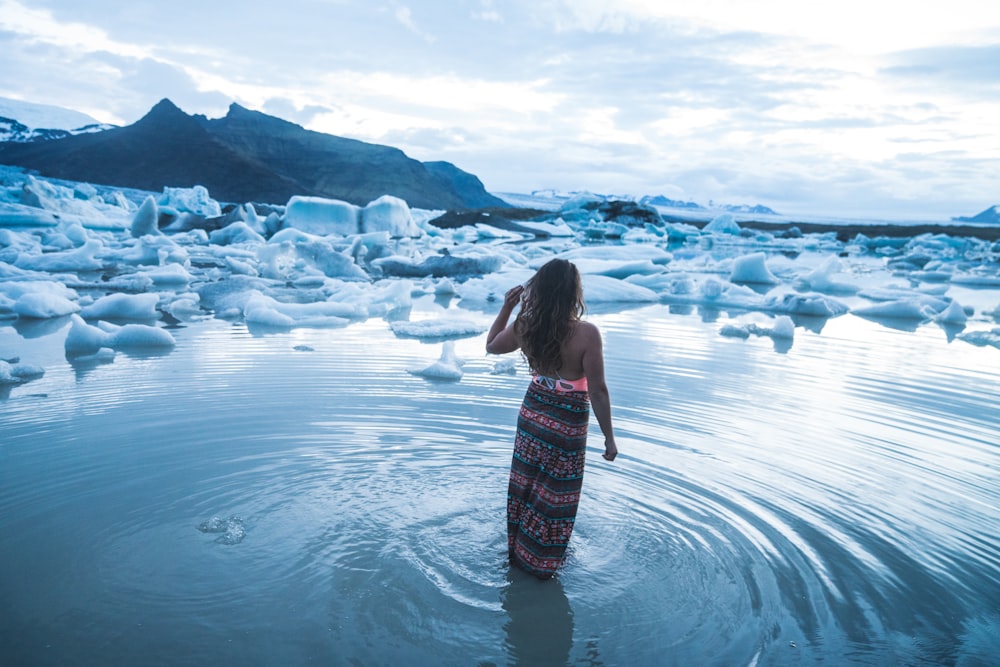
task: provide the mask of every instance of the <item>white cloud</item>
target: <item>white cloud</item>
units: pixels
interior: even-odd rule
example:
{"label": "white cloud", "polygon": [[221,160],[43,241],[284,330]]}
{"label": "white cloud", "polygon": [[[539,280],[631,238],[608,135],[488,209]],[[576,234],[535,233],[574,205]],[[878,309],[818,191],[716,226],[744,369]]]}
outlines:
{"label": "white cloud", "polygon": [[427,42],[432,44],[436,41],[436,37],[432,34],[425,31],[418,27],[414,19],[410,7],[399,5],[394,8],[393,15],[397,21],[411,32]]}
{"label": "white cloud", "polygon": [[859,53],[880,53],[971,39],[975,42],[995,39],[995,29],[1000,26],[1000,4],[971,0],[957,0],[946,2],[935,0],[841,0],[835,2],[802,2],[798,0],[700,0],[696,2],[663,2],[659,0],[560,0],[553,9],[570,20],[578,29],[620,31],[647,20],[686,21],[693,25],[725,32],[746,31],[785,36],[835,46]]}
{"label": "white cloud", "polygon": [[61,22],[56,20],[49,10],[31,8],[16,0],[0,0],[0,31],[7,31],[24,36],[33,41],[55,44],[67,49],[80,52],[106,51],[114,54],[139,58],[152,57],[149,49],[136,45],[118,42],[110,38],[105,31],[92,25],[76,22]]}
{"label": "white cloud", "polygon": [[[941,6],[927,1],[806,4],[784,1],[671,3],[649,0],[465,0],[462,11],[442,3],[397,0],[381,3],[341,0],[291,0],[234,11],[224,3],[208,6],[191,22],[195,0],[184,0],[170,13],[149,0],[136,0],[123,12],[110,0],[47,0],[45,10],[25,0],[0,0],[0,95],[70,107],[109,122],[133,122],[165,95],[190,113],[221,115],[230,101],[273,112],[315,130],[398,146],[422,160],[451,159],[499,191],[551,187],[655,194],[659,188],[680,188],[692,199],[728,201],[743,197],[780,209],[883,199],[887,206],[925,197],[962,211],[991,204],[1000,185],[1000,7],[959,0]],[[988,199],[958,203],[978,191]]]}

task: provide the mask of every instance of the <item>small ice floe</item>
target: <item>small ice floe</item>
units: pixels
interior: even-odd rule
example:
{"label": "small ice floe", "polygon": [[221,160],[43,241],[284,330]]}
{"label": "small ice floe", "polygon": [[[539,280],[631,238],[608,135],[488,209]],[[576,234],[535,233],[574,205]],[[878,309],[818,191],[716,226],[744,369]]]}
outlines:
{"label": "small ice floe", "polygon": [[732,324],[727,324],[722,327],[719,334],[725,337],[730,337],[748,339],[750,335],[750,331],[749,326]]}
{"label": "small ice floe", "polygon": [[152,320],[160,318],[156,308],[160,297],[155,293],[131,294],[116,293],[99,298],[89,305],[82,308],[80,312],[81,317],[92,320]]}
{"label": "small ice floe", "polygon": [[234,515],[224,519],[220,517],[213,517],[208,520],[201,523],[197,526],[198,530],[204,533],[220,534],[214,541],[216,543],[230,545],[239,544],[245,538],[246,532],[245,526],[242,518]]}
{"label": "small ice floe", "polygon": [[798,280],[812,290],[825,293],[854,294],[859,290],[858,286],[838,280],[833,276],[842,270],[842,263],[836,255],[831,255],[817,268]]}
{"label": "small ice floe", "polygon": [[420,370],[410,370],[412,374],[431,379],[442,380],[459,380],[463,377],[462,365],[462,361],[456,357],[454,347],[454,341],[446,341],[442,347],[442,352],[439,360],[428,366]]}
{"label": "small ice floe", "polygon": [[961,340],[980,347],[991,346],[1000,349],[1000,327],[996,327],[989,331],[974,331],[958,334],[957,338]]}
{"label": "small ice floe", "polygon": [[892,319],[927,320],[935,317],[937,313],[944,309],[948,305],[945,301],[931,297],[922,297],[918,296],[903,299],[893,300],[855,308],[851,310],[853,314],[870,319],[878,319],[883,318]]}
{"label": "small ice floe", "polygon": [[497,375],[505,374],[512,375],[516,374],[517,366],[517,359],[513,357],[503,357],[496,362],[491,369],[490,374]]}
{"label": "small ice floe", "polygon": [[439,339],[444,338],[474,336],[484,333],[488,328],[481,322],[460,318],[442,318],[413,321],[404,321],[392,322],[390,326],[394,334],[401,337]]}
{"label": "small ice floe", "polygon": [[20,317],[34,319],[46,319],[60,317],[78,312],[81,308],[78,304],[58,294],[42,292],[28,292],[21,295],[11,306],[11,310]]}
{"label": "small ice floe", "polygon": [[137,324],[119,326],[103,321],[99,322],[99,326],[88,325],[79,315],[73,314],[71,326],[64,343],[65,353],[72,358],[96,354],[103,348],[115,350],[126,348],[173,348],[177,343],[169,332],[156,326]]}
{"label": "small ice floe", "polygon": [[939,323],[946,324],[965,324],[968,319],[968,313],[958,302],[953,300],[947,307],[935,315],[934,320]]}
{"label": "small ice floe", "polygon": [[738,283],[765,284],[777,284],[781,282],[768,268],[766,264],[766,255],[762,252],[757,252],[733,259],[729,282]]}
{"label": "small ice floe", "polygon": [[752,323],[744,325],[730,324],[724,326],[720,331],[720,335],[746,339],[751,335],[764,336],[783,341],[793,340],[795,327],[793,320],[788,315],[780,315],[774,318],[774,327],[768,327]]}
{"label": "small ice floe", "polygon": [[43,376],[45,372],[43,368],[29,364],[19,363],[19,359],[15,358],[10,360],[0,360],[0,385],[8,385],[21,384]]}

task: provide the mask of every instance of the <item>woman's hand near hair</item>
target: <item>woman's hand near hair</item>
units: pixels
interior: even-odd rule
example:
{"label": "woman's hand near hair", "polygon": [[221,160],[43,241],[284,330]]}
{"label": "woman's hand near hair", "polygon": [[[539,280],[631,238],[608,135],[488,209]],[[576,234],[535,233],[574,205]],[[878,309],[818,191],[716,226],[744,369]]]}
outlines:
{"label": "woman's hand near hair", "polygon": [[504,301],[487,335],[486,348],[487,353],[502,354],[515,351],[520,346],[512,326],[506,326],[514,308],[519,304],[524,289],[523,285],[517,285],[505,292]]}

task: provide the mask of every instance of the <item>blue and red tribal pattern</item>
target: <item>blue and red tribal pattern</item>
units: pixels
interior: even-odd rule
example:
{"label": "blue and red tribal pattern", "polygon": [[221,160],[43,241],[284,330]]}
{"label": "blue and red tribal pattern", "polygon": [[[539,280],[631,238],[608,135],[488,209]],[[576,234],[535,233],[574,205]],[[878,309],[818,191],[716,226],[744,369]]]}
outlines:
{"label": "blue and red tribal pattern", "polygon": [[550,578],[563,563],[575,520],[583,481],[589,412],[589,398],[586,391],[555,391],[533,382],[528,387],[519,414],[510,474],[507,505],[508,525],[508,548],[511,561],[527,571],[543,579]]}

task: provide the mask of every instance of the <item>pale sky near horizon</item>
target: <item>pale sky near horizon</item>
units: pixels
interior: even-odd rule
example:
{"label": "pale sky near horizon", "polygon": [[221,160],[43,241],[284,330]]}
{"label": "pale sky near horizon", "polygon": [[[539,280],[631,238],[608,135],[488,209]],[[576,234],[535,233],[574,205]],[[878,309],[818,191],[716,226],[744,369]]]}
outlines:
{"label": "pale sky near horizon", "polygon": [[1000,202],[1000,3],[879,0],[805,3],[788,0],[674,2],[667,0],[287,0],[280,2],[128,1],[0,0],[0,96],[70,108],[114,124],[132,124],[165,96],[187,112],[222,117],[231,101],[295,122],[309,129],[397,147],[418,160],[447,160],[478,176],[492,192],[529,192],[536,189],[585,190],[608,194],[659,194],[700,203],[763,204],[783,213],[858,217],[921,218],[971,215]]}

